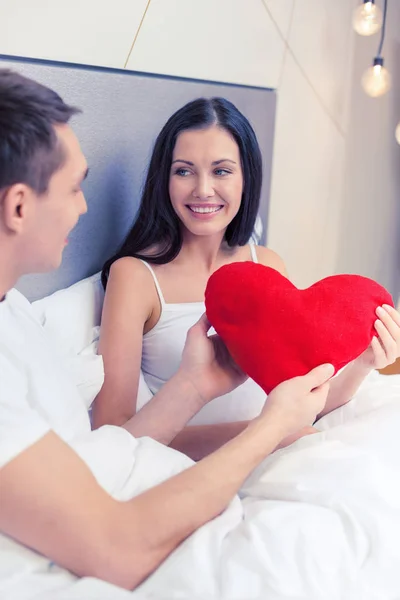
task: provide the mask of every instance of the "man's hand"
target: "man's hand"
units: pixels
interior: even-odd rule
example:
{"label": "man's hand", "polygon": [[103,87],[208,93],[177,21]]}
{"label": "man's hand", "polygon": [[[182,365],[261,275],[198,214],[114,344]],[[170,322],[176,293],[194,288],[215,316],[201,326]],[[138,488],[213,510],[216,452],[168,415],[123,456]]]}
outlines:
{"label": "man's hand", "polygon": [[295,433],[314,422],[315,418],[324,408],[329,389],[329,379],[334,375],[334,367],[328,363],[312,369],[308,374],[290,379],[278,385],[268,396],[268,400],[257,420],[273,420],[280,431],[282,439]]}
{"label": "man's hand", "polygon": [[215,398],[223,395],[231,391],[244,382],[247,378],[234,362],[222,340],[217,335],[206,336],[211,326],[205,314],[200,319],[188,332],[179,372],[190,381],[197,391],[204,404]]}
{"label": "man's hand", "polygon": [[400,355],[400,316],[399,312],[389,305],[383,305],[382,307],[378,307],[376,311],[378,318],[375,322],[374,326],[378,336],[373,338],[369,347],[357,358],[355,362],[358,366],[363,367],[368,370],[377,369],[382,369],[393,363]]}

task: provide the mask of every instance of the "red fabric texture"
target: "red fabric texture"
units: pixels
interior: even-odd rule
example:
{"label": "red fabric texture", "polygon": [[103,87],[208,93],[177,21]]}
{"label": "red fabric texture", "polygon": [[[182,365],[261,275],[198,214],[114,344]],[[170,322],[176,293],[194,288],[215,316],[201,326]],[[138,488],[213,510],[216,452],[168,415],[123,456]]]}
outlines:
{"label": "red fabric texture", "polygon": [[375,333],[376,308],[383,304],[394,305],[391,296],[382,286],[370,279],[357,275],[335,275],[326,278],[301,291],[275,269],[251,262],[241,262],[227,265],[216,271],[209,279],[205,295],[206,310],[209,321],[224,341],[237,364],[268,393],[281,382],[292,377],[302,375],[322,363],[331,363],[337,371],[360,355],[370,344]]}

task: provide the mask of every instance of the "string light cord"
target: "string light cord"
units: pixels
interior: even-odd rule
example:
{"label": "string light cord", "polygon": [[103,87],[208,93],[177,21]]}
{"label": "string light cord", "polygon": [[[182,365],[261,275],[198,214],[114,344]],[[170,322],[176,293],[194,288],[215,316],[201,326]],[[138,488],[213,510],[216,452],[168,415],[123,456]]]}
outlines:
{"label": "string light cord", "polygon": [[381,57],[385,36],[386,23],[387,11],[387,0],[383,0],[383,17],[381,33],[381,37],[378,49],[377,56],[377,57]]}

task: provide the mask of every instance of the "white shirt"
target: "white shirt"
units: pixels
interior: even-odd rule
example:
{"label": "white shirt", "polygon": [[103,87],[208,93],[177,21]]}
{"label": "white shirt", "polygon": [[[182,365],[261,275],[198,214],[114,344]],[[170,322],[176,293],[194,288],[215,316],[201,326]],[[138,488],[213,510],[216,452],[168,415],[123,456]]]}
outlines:
{"label": "white shirt", "polygon": [[74,437],[90,432],[90,423],[87,411],[76,387],[63,368],[56,348],[52,347],[43,329],[35,317],[29,302],[17,290],[11,290],[0,304],[0,468],[52,429],[64,440],[68,442]]}
{"label": "white shirt", "polygon": [[[187,468],[192,462],[187,457],[148,438],[135,439],[123,428],[106,425],[92,432],[86,406],[80,395],[71,375],[64,367],[64,358],[58,349],[54,347],[37,319],[29,302],[17,290],[11,290],[0,304],[0,469],[50,431],[54,432],[74,449],[86,463],[102,487],[114,497],[120,500],[126,500]],[[55,590],[76,581],[75,577],[65,570],[55,566],[47,559],[7,537],[0,534],[0,598],[6,600],[37,600],[45,596],[45,590],[52,599],[57,598]]]}

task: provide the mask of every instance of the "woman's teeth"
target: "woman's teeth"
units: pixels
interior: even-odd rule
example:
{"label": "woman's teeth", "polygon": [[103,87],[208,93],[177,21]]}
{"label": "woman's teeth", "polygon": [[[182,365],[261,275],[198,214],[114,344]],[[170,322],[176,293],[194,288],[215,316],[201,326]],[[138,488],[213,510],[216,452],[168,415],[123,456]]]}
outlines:
{"label": "woman's teeth", "polygon": [[194,207],[190,206],[188,207],[192,212],[199,213],[213,213],[218,211],[221,210],[222,206],[208,207]]}

